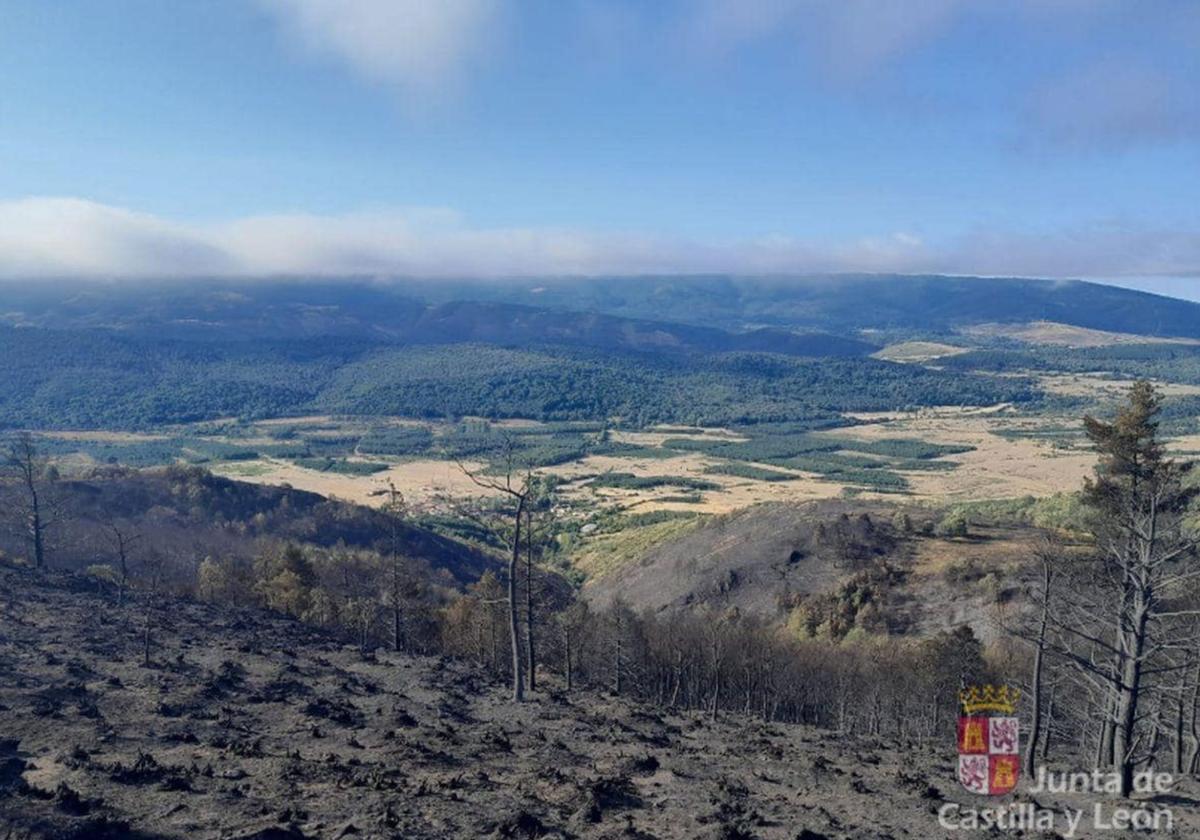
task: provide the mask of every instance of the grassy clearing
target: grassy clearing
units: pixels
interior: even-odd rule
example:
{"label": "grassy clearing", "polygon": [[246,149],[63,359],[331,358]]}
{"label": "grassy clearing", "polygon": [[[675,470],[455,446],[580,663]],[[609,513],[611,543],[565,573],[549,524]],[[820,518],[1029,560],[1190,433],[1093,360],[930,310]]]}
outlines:
{"label": "grassy clearing", "polygon": [[584,538],[583,542],[573,554],[573,565],[590,579],[599,578],[618,570],[642,557],[652,547],[660,543],[678,538],[695,528],[702,518],[696,516],[680,516],[646,525],[637,525],[634,519],[618,532],[600,534]]}
{"label": "grassy clearing", "polygon": [[273,468],[269,463],[261,461],[238,461],[214,464],[213,468],[223,475],[233,478],[257,478],[269,474]]}

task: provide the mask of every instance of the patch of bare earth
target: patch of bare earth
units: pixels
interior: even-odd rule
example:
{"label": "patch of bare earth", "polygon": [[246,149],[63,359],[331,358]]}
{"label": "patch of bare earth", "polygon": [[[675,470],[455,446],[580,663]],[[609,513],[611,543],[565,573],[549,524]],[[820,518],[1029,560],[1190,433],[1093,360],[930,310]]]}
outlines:
{"label": "patch of bare earth", "polygon": [[963,353],[968,352],[971,348],[937,342],[923,341],[908,341],[889,345],[876,353],[872,354],[875,358],[894,362],[920,364]]}
{"label": "patch of bare earth", "polygon": [[[213,472],[248,482],[273,485],[286,484],[298,489],[363,505],[378,506],[383,500],[382,492],[387,490],[391,481],[410,503],[426,505],[448,496],[462,498],[486,495],[490,492],[478,486],[453,461],[435,460],[417,460],[394,464],[387,469],[367,476],[348,475],[305,468],[283,460],[262,459],[249,462],[235,462],[214,466]],[[464,464],[469,470],[482,470],[485,464],[472,462]]]}

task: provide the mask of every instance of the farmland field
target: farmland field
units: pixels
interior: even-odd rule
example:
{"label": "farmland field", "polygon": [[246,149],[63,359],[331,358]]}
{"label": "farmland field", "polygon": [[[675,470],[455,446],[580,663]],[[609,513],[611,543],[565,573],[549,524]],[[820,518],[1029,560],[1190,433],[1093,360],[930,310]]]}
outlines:
{"label": "farmland field", "polygon": [[441,424],[401,418],[340,418],[325,416],[174,428],[153,434],[45,432],[45,439],[67,463],[96,463],[138,455],[165,463],[178,459],[201,464],[218,474],[262,484],[281,484],[363,504],[378,504],[381,491],[393,485],[421,510],[438,510],[448,499],[486,494],[463,470],[499,469],[501,441],[518,441],[530,467],[557,480],[563,497],[581,510],[610,506],[629,511],[672,510],[719,514],[763,502],[830,498],[848,494],[921,500],[974,500],[1050,494],[1075,488],[1094,463],[1090,453],[1053,440],[1054,419],[1027,415],[1003,405],[984,409],[924,409],[920,411],[849,415],[847,426],[799,433],[781,430],[675,427],[604,431],[596,424],[550,424],[522,420]]}

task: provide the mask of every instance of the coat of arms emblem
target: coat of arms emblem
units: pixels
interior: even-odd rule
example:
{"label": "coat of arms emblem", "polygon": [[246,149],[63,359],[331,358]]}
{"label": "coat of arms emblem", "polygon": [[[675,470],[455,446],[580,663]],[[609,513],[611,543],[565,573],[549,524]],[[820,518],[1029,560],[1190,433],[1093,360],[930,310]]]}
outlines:
{"label": "coat of arms emblem", "polygon": [[964,788],[974,794],[998,796],[1010,793],[1016,786],[1020,768],[1019,749],[1019,720],[1015,715],[1016,704],[1020,696],[1019,689],[990,686],[974,686],[963,689],[959,694],[961,709],[957,730],[958,752],[958,778]]}

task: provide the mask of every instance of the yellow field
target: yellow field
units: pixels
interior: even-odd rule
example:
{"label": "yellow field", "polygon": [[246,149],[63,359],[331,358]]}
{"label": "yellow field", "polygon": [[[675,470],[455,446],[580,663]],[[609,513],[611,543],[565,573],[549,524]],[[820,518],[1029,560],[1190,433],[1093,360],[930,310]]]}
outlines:
{"label": "yellow field", "polygon": [[[1045,495],[1078,488],[1095,463],[1092,455],[1083,449],[1058,446],[1044,440],[1001,436],[1008,430],[1034,431],[1048,421],[1018,415],[1007,405],[982,408],[932,408],[910,413],[857,414],[860,425],[817,434],[865,440],[908,438],[934,443],[971,445],[975,450],[945,458],[959,463],[957,470],[931,472],[898,470],[912,485],[908,499],[932,501],[966,501]],[[683,452],[667,457],[592,456],[539,471],[564,479],[560,491],[566,501],[587,507],[614,507],[633,512],[664,510],[725,513],[763,502],[796,501],[835,497],[843,493],[847,485],[813,474],[768,464],[751,465],[795,475],[795,480],[771,482],[706,472],[720,460],[701,453]],[[386,470],[364,477],[308,469],[277,458],[214,464],[214,472],[244,481],[285,485],[370,506],[382,502],[380,492],[393,483],[417,509],[442,509],[448,499],[484,496],[490,492],[478,486],[452,462],[433,459],[409,460],[372,456],[371,460],[390,464]],[[637,489],[591,487],[590,480],[609,472],[631,474],[638,477],[667,476],[700,479],[718,484],[720,489],[697,491],[671,486]],[[612,432],[614,440],[660,448],[665,440],[678,437],[740,439],[726,429],[657,429],[635,432]],[[867,498],[898,498],[894,495],[860,491]],[[470,463],[468,469],[481,470],[484,464]],[[323,424],[337,424],[330,418],[320,418]]]}
{"label": "yellow field", "polygon": [[903,417],[829,432],[824,434],[867,440],[894,438],[915,438],[935,443],[971,445],[974,451],[945,457],[961,465],[953,471],[905,473],[915,497],[934,500],[969,501],[1017,497],[1028,495],[1040,496],[1079,488],[1095,463],[1095,456],[1085,451],[1061,450],[1044,441],[1000,437],[997,432],[1008,429],[1019,429],[1033,425],[1030,421],[996,412],[989,414],[974,413],[940,414],[932,413]]}
{"label": "yellow field", "polygon": [[1200,343],[1194,339],[1148,336],[1105,331],[1047,321],[1035,321],[1030,323],[1010,324],[981,324],[961,330],[962,334],[974,337],[989,338],[1003,337],[1034,344],[1041,344],[1080,348],[1108,346],[1126,344],[1181,344],[1194,345]]}
{"label": "yellow field", "polygon": [[[1102,398],[1118,398],[1127,393],[1133,384],[1133,380],[1108,378],[1105,374],[1053,374],[1037,376],[1038,384],[1048,392],[1068,396],[1076,396]],[[1155,386],[1164,396],[1189,396],[1200,395],[1200,386],[1154,381]]]}
{"label": "yellow field", "polygon": [[[461,498],[486,495],[487,491],[479,487],[452,462],[432,459],[396,463],[388,469],[368,476],[346,475],[309,469],[276,458],[218,464],[212,468],[215,473],[247,482],[276,485],[286,484],[298,489],[359,504],[377,506],[384,501],[380,493],[387,490],[391,481],[409,502],[421,506],[433,506],[441,499],[448,497]],[[480,470],[486,465],[470,462],[463,465],[472,470]]]}
{"label": "yellow field", "polygon": [[969,348],[937,342],[921,341],[909,341],[890,345],[871,355],[877,358],[894,362],[920,364],[929,362],[937,359],[968,352]]}

